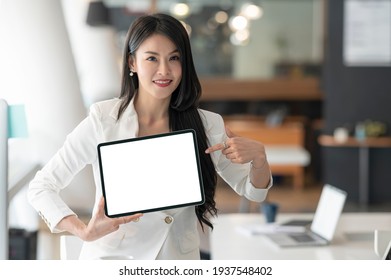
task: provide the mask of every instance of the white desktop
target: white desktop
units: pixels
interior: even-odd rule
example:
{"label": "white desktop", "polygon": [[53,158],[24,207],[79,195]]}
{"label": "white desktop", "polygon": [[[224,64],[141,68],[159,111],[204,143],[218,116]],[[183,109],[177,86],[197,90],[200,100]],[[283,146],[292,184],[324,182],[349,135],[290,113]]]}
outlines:
{"label": "white desktop", "polygon": [[[386,231],[391,229],[391,213],[342,213],[336,231],[335,235],[330,245],[322,246],[316,246],[288,248],[281,248],[276,245],[264,234],[245,234],[241,229],[250,225],[262,224],[266,224],[264,215],[257,213],[255,214],[222,214],[213,220],[214,225],[214,229],[210,234],[210,238],[211,258],[215,260],[288,260],[292,259],[303,260],[371,260],[382,259],[375,253],[374,242],[374,234],[375,230],[384,230]],[[312,219],[314,214],[294,213],[282,213],[277,216],[277,223],[282,223],[294,219]]]}

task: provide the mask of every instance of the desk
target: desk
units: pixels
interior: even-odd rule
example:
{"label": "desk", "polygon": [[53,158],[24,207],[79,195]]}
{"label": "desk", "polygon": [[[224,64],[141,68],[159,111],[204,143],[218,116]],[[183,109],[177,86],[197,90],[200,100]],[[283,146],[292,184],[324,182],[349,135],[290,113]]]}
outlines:
{"label": "desk", "polygon": [[367,205],[369,201],[369,152],[370,148],[391,148],[391,137],[375,137],[367,138],[361,141],[358,140],[350,136],[345,142],[340,142],[336,141],[334,137],[329,135],[321,135],[318,140],[319,144],[326,147],[347,148],[359,148],[359,203],[363,205]]}
{"label": "desk", "polygon": [[[341,217],[333,240],[330,245],[318,247],[280,248],[263,235],[248,236],[237,230],[240,226],[265,222],[263,214],[222,214],[213,220],[214,225],[214,229],[210,234],[210,241],[211,255],[212,259],[221,260],[233,260],[237,259],[254,260],[258,259],[271,260],[287,260],[292,259],[307,260],[316,259],[327,260],[340,259],[357,260],[362,259],[366,260],[375,259],[379,259],[374,250],[374,240],[372,235],[375,229],[391,230],[391,213],[343,213]],[[313,214],[280,214],[276,217],[278,223],[284,222],[293,219],[312,219]]]}
{"label": "desk", "polygon": [[35,173],[40,169],[40,165],[38,163],[28,162],[26,161],[16,164],[10,160],[9,169],[5,168],[7,175],[5,178],[4,190],[1,190],[0,197],[5,202],[0,205],[4,208],[0,212],[4,214],[0,218],[0,236],[6,237],[0,239],[0,259],[8,259],[9,257],[8,246],[9,242],[9,238],[8,211],[9,203],[13,198],[22,188],[28,184],[30,180],[34,177]]}

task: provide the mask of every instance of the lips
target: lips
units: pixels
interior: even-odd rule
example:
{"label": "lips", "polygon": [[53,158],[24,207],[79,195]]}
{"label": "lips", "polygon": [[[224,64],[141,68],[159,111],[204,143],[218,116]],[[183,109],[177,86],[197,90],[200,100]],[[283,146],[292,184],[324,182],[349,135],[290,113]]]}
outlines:
{"label": "lips", "polygon": [[173,80],[165,79],[163,80],[155,80],[153,81],[157,86],[162,87],[166,87],[170,85],[172,81]]}

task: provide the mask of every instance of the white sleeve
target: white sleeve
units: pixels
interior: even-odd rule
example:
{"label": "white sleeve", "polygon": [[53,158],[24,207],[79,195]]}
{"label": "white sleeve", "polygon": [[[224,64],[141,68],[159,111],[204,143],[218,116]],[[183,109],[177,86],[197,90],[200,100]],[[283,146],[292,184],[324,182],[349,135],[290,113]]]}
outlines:
{"label": "white sleeve", "polygon": [[[240,195],[243,196],[252,201],[261,202],[266,198],[268,191],[273,184],[272,177],[270,173],[270,179],[268,187],[264,189],[256,188],[253,185],[250,180],[250,170],[251,168],[250,163],[244,164],[239,164],[233,163],[229,160],[219,151],[218,151],[211,154],[212,160],[220,177],[231,186],[234,191]],[[225,131],[225,127],[223,119],[220,115],[213,113],[201,110],[201,114],[207,133],[210,147],[216,144],[221,143],[228,138]]]}
{"label": "white sleeve", "polygon": [[91,115],[82,121],[67,137],[63,145],[58,151],[42,169],[38,171],[35,177],[29,184],[28,199],[30,203],[46,223],[52,232],[59,232],[55,227],[64,217],[75,214],[66,204],[59,195],[61,190],[68,186],[77,173],[83,169],[88,164],[92,163],[97,158],[97,135],[99,128],[95,126],[99,123]]}

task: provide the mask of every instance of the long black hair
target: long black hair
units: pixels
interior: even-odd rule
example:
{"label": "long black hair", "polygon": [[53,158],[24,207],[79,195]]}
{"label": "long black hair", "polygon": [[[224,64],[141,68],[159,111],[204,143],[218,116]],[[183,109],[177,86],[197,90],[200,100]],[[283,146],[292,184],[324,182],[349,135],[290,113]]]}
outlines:
{"label": "long black hair", "polygon": [[174,131],[191,128],[196,131],[200,162],[201,162],[202,176],[205,194],[205,203],[196,207],[196,214],[203,230],[203,223],[213,228],[213,226],[208,218],[208,214],[216,215],[217,211],[214,198],[217,179],[215,168],[210,156],[204,152],[208,146],[207,138],[202,120],[198,110],[199,100],[202,92],[200,83],[195,70],[188,33],[180,21],[171,16],[164,14],[154,14],[140,17],[133,22],[128,31],[123,56],[121,93],[120,94],[121,103],[118,113],[118,120],[136,93],[138,88],[138,81],[137,72],[130,76],[129,62],[129,58],[134,55],[137,50],[144,40],[155,34],[160,34],[169,38],[177,46],[180,55],[182,70],[182,78],[180,83],[171,96],[169,111],[169,124],[170,130]]}

